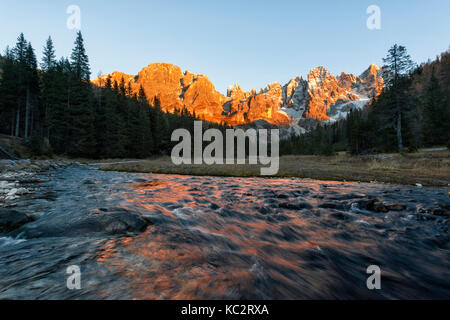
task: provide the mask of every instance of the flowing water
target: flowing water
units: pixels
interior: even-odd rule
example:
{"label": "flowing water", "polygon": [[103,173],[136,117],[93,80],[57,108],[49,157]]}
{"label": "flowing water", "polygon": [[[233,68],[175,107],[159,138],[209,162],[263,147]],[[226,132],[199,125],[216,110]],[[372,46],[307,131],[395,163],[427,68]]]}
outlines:
{"label": "flowing water", "polygon": [[[41,176],[47,180],[33,196],[20,200],[16,209],[30,213],[41,221],[62,213],[72,215],[113,207],[136,212],[152,222],[143,233],[116,236],[97,234],[27,238],[0,237],[0,298],[28,299],[309,299],[450,298],[450,269],[449,218],[430,215],[428,210],[449,204],[448,190],[377,184],[351,183],[294,179],[233,178],[103,172],[85,166],[60,169]],[[386,204],[400,204],[407,207],[400,211],[376,212],[360,209],[354,202],[370,197],[378,197]],[[67,269],[71,264],[81,267],[81,290],[70,290],[66,287]],[[367,269],[372,264],[381,268],[381,290],[369,290],[366,285]]]}

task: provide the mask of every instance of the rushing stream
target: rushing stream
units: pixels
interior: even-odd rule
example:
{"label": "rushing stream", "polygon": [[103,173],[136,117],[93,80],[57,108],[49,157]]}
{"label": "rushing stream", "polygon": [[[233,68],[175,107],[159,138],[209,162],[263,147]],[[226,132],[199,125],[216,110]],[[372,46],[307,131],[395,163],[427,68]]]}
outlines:
{"label": "rushing stream", "polygon": [[[36,193],[20,200],[15,209],[32,214],[37,220],[23,226],[16,234],[0,237],[0,298],[27,299],[308,299],[450,298],[450,218],[431,214],[433,209],[449,205],[448,190],[377,184],[351,183],[295,179],[232,178],[105,172],[83,166],[60,169],[41,175],[45,180]],[[84,233],[90,226],[80,227],[81,216],[110,211],[135,214],[151,223],[140,232],[116,234],[98,232]],[[369,290],[366,285],[367,269],[372,264],[381,268],[381,290]],[[81,268],[81,290],[68,290],[66,268],[74,264]],[[377,197],[397,210],[382,212],[362,208],[357,201]],[[122,226],[112,225],[111,232]],[[78,229],[70,226],[77,222]]]}

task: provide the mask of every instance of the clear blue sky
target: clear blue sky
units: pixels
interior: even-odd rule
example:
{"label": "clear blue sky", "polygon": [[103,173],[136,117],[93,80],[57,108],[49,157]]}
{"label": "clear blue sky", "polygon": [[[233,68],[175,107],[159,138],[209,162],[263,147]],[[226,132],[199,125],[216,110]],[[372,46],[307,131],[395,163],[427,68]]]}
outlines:
{"label": "clear blue sky", "polygon": [[[24,32],[26,39],[32,42],[39,59],[46,39],[50,34],[55,42],[57,57],[70,55],[76,31],[66,28],[67,15],[66,10],[69,5],[78,5],[81,10],[81,27],[91,64],[92,76],[96,77],[99,71],[110,73],[116,70],[135,75],[143,67],[153,62],[169,62],[196,73],[206,74],[213,82],[218,90],[224,93],[229,85],[239,83],[245,89],[265,87],[271,81],[286,83],[289,79],[298,75],[306,76],[310,69],[321,64],[333,74],[338,74],[342,71],[359,74],[372,63],[379,64],[389,47],[395,42],[405,45],[415,62],[423,62],[448,49],[450,44],[450,0],[407,1],[403,0],[379,1],[373,0],[309,1],[217,0],[188,1],[162,0],[131,1],[74,0],[68,1],[0,0],[0,50],[4,50],[7,45],[13,46],[19,33]],[[381,30],[369,30],[366,26],[366,8],[373,3],[381,8]]]}

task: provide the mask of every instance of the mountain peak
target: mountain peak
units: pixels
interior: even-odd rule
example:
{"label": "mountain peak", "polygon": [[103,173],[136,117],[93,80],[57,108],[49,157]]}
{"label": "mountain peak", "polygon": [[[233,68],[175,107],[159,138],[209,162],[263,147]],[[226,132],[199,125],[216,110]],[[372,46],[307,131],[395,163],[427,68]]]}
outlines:
{"label": "mountain peak", "polygon": [[[306,81],[300,76],[293,78],[283,86],[277,82],[271,82],[264,89],[245,92],[238,83],[228,87],[226,96],[219,93],[206,75],[202,74],[195,74],[187,70],[183,72],[178,66],[168,63],[152,63],[145,67],[135,76],[116,71],[109,75],[113,81],[120,82],[122,78],[130,85],[134,93],[138,92],[140,86],[143,87],[150,104],[154,103],[155,96],[159,98],[163,110],[170,112],[184,108],[202,119],[213,122],[235,125],[250,123],[260,119],[278,125],[296,125],[301,118],[312,118],[320,120],[327,120],[334,119],[344,116],[348,111],[340,105],[352,106],[347,102],[358,101],[364,102],[353,106],[362,107],[370,98],[379,94],[384,84],[377,65],[372,65],[359,76],[343,73],[338,77],[332,76],[324,66],[319,66],[310,70]],[[104,86],[107,75],[103,75],[92,81],[95,85]]]}

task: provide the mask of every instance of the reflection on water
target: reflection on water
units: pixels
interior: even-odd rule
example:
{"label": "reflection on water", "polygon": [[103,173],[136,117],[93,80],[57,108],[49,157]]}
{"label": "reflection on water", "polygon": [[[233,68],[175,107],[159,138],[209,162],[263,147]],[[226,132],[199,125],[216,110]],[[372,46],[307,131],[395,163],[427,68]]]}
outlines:
{"label": "reflection on water", "polygon": [[[32,239],[0,246],[0,298],[119,298],[152,299],[247,299],[450,298],[449,218],[418,214],[422,210],[449,202],[446,190],[367,184],[317,181],[293,179],[231,178],[119,173],[73,168],[68,168],[57,172],[48,184],[58,195],[55,201],[21,204],[25,208],[38,212],[65,210],[80,210],[80,197],[84,209],[118,206],[138,212],[153,223],[138,236],[115,237],[99,236],[50,239]],[[357,209],[352,203],[368,197],[378,197],[388,204],[403,204],[406,210],[383,213]],[[82,270],[82,290],[72,291],[65,288],[65,266],[78,263]],[[366,268],[374,263],[382,269],[382,290],[372,291],[366,288]],[[84,179],[95,179],[98,183],[86,185]]]}

